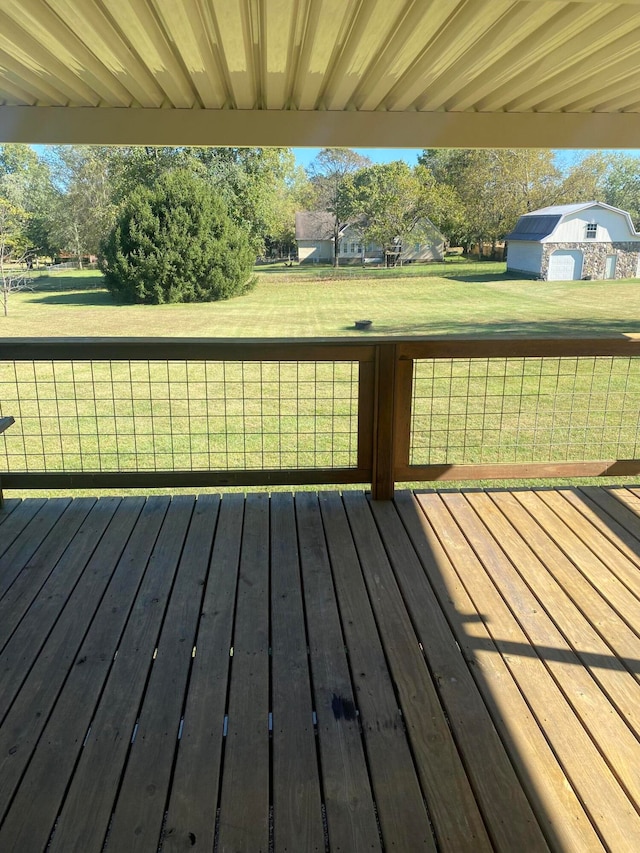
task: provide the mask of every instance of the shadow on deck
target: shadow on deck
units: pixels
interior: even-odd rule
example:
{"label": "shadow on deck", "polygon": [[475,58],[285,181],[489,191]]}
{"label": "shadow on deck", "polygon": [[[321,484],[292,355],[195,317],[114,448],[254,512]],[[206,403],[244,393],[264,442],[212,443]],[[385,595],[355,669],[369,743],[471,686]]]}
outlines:
{"label": "shadow on deck", "polygon": [[0,514],[0,845],[1,851],[269,851],[524,851],[640,850],[640,490],[594,488],[398,493],[394,502],[370,502],[362,492],[180,497],[9,500]]}

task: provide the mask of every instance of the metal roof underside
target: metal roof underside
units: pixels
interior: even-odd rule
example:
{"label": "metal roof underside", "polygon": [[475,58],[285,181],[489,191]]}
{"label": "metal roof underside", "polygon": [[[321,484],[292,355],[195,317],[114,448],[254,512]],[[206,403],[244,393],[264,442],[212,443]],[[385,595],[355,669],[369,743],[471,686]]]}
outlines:
{"label": "metal roof underside", "polygon": [[277,0],[0,0],[0,141],[264,145],[467,146],[636,147],[640,138],[640,0]]}

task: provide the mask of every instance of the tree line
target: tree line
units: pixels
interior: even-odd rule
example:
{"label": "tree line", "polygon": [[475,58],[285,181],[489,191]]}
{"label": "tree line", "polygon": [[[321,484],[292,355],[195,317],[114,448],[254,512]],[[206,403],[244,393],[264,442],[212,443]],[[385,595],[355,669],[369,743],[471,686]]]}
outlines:
{"label": "tree line", "polygon": [[[355,222],[363,241],[390,250],[400,241],[419,242],[426,219],[439,228],[451,246],[495,246],[515,225],[519,215],[547,205],[597,200],[628,210],[637,228],[640,224],[640,160],[625,153],[586,152],[562,169],[553,151],[537,149],[424,149],[415,167],[402,160],[376,165],[350,149],[324,148],[306,171],[296,166],[291,148],[266,148],[51,146],[37,151],[26,144],[0,145],[0,266],[7,260],[66,254],[79,260],[103,252],[135,193],[143,189],[151,193],[172,173],[172,187],[183,184],[183,196],[198,185],[215,197],[216,217],[227,216],[246,238],[247,256],[277,256],[295,251],[295,210],[324,210],[332,215],[336,264],[341,228]],[[171,232],[177,237],[181,227],[174,222]],[[154,229],[162,218],[156,210]],[[156,193],[153,204],[163,206]],[[192,283],[190,293],[200,292]]]}
{"label": "tree line", "polygon": [[477,245],[481,254],[486,244],[494,255],[496,246],[513,229],[520,215],[547,206],[598,200],[629,211],[636,227],[640,227],[640,159],[625,153],[586,152],[574,158],[574,163],[561,168],[553,151],[541,149],[424,149],[415,168],[402,161],[374,165],[347,149],[325,149],[312,165],[310,176],[321,207],[333,214],[336,264],[340,229],[348,222],[358,222],[363,242],[374,242],[390,254],[398,241],[419,242],[426,218],[438,227],[450,245],[461,246],[467,251]]}
{"label": "tree line", "polygon": [[20,245],[38,255],[53,256],[63,252],[78,258],[99,254],[101,241],[107,237],[128,197],[139,186],[152,188],[166,172],[190,173],[215,190],[233,219],[244,227],[258,256],[274,245],[293,240],[292,224],[300,195],[307,180],[302,169],[296,168],[292,151],[281,148],[181,148],[157,147],[53,146],[37,152],[28,145],[7,144],[0,146],[0,204],[13,210],[14,233],[20,232]]}

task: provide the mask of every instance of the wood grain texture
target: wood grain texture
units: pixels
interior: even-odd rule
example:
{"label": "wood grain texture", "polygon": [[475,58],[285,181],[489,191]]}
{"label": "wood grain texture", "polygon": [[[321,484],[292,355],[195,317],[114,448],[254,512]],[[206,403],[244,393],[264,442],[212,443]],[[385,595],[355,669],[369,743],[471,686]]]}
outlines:
{"label": "wood grain texture", "polygon": [[358,850],[379,851],[381,847],[369,777],[356,708],[356,697],[349,670],[349,662],[336,599],[327,544],[317,495],[299,492],[295,498],[302,575],[313,680],[314,702],[317,715],[321,773],[330,847],[341,851]]}
{"label": "wood grain texture", "polygon": [[[73,501],[40,547],[26,564],[9,589],[0,600],[0,648],[4,645],[34,600],[39,596],[41,587],[53,576],[77,577],[70,565],[74,565],[82,569],[87,562],[118,505],[119,499],[105,499],[98,507],[94,498],[86,498]],[[52,595],[50,584],[46,595]]]}
{"label": "wood grain texture", "polygon": [[[348,492],[343,498],[372,608],[399,702],[439,849],[453,853],[489,851],[492,847],[466,772],[413,626],[366,499],[362,493]],[[387,548],[393,549],[395,536],[401,531],[396,527],[386,530]],[[388,502],[373,502],[374,506],[389,507]],[[513,779],[509,777],[502,790],[508,790]],[[495,776],[499,774],[497,763],[492,761]],[[528,835],[530,849],[536,849]]]}
{"label": "wood grain texture", "polygon": [[45,513],[43,501],[18,501],[4,520],[22,564],[0,605],[0,850],[15,853],[88,853],[227,850],[332,851],[420,850],[582,853],[635,852],[640,845],[640,600],[633,586],[640,544],[640,488],[537,489],[398,492],[393,502],[371,500],[361,492],[223,496],[78,499]]}
{"label": "wood grain texture", "polygon": [[272,752],[274,845],[276,850],[291,851],[300,850],[324,853],[324,835],[322,823],[320,783],[314,732],[309,663],[303,606],[295,514],[292,495],[281,493],[271,496],[270,560],[271,564],[272,710],[273,719]]}
{"label": "wood grain texture", "polygon": [[640,839],[640,818],[609,766],[595,746],[588,731],[568,703],[566,698],[538,655],[531,653],[528,638],[491,580],[491,566],[484,567],[438,495],[419,495],[419,502],[434,525],[452,563],[466,587],[473,590],[473,602],[478,615],[486,624],[497,648],[506,660],[512,676],[524,694],[531,709],[563,765],[566,775],[581,799],[605,842],[614,849],[631,850]]}
{"label": "wood grain texture", "polygon": [[7,542],[14,530],[17,534],[0,559],[0,599],[5,594],[20,572],[42,544],[62,514],[70,504],[70,498],[51,498],[42,504],[36,513],[29,520],[27,525],[18,532],[18,526],[22,520],[22,516],[16,517],[14,512],[3,529]]}
{"label": "wood grain texture", "polygon": [[346,643],[348,648],[352,675],[368,759],[373,791],[384,843],[396,845],[398,849],[435,851],[435,844],[399,706],[363,578],[360,563],[340,496],[333,493],[323,493],[320,498],[323,519]]}
{"label": "wood grain texture", "polygon": [[210,853],[214,844],[224,738],[224,721],[227,704],[228,679],[231,663],[232,637],[245,505],[243,494],[225,495],[221,505],[195,645],[195,656],[193,660],[184,714],[184,722],[169,801],[163,849],[170,853],[186,850]]}
{"label": "wood grain texture", "polygon": [[[144,643],[154,643],[153,620],[160,608],[163,585],[167,586],[167,572],[151,570],[160,562],[159,555],[162,551],[169,562],[172,556],[170,541],[180,532],[173,523],[177,513],[166,498],[150,499],[140,513],[134,508],[135,527],[87,632],[68,664],[69,674],[45,729],[47,748],[40,750],[30,765],[21,787],[22,806],[3,828],[17,851],[40,838],[45,844],[66,795],[67,816],[83,800],[71,830],[78,846],[87,851],[100,850],[113,809],[116,788],[129,745],[144,679],[139,677],[140,670],[131,674],[132,664],[151,657],[144,654]],[[59,849],[65,850],[65,820],[61,820],[55,842]],[[165,528],[161,526],[167,515],[172,515]],[[73,784],[68,784],[73,772]]]}
{"label": "wood grain texture", "polygon": [[[524,698],[506,663],[456,571],[431,523],[415,496],[408,492],[398,492],[395,502],[422,567],[436,596],[443,615],[454,634],[474,682],[489,712],[550,847],[558,853],[589,851],[599,852],[605,849],[549,744],[546,735]],[[450,672],[451,663],[445,659],[443,685],[449,682],[456,688],[458,671]],[[500,821],[508,820],[511,812],[500,814]],[[473,729],[468,735],[472,738],[476,735]]]}
{"label": "wood grain texture", "polygon": [[228,725],[220,799],[219,850],[223,853],[234,853],[238,850],[251,850],[257,853],[267,853],[269,842],[269,809],[270,801],[269,762],[269,497],[263,493],[247,496],[239,573],[228,707]]}

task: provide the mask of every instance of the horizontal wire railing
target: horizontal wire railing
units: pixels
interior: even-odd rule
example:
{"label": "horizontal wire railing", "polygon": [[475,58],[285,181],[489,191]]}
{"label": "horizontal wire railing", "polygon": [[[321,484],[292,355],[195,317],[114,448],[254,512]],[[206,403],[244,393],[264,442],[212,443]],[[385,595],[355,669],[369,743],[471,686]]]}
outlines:
{"label": "horizontal wire railing", "polygon": [[409,465],[543,462],[638,458],[640,438],[640,359],[635,357],[587,356],[554,358],[418,359],[414,361],[410,452]]}
{"label": "horizontal wire railing", "polygon": [[286,484],[371,482],[373,497],[390,497],[396,482],[633,474],[640,472],[640,340],[625,336],[606,339],[567,339],[375,338],[367,335],[359,339],[239,341],[184,339],[0,339],[0,417],[16,421],[0,435],[0,477],[5,488]]}
{"label": "horizontal wire railing", "polygon": [[349,468],[357,465],[358,403],[358,362],[153,361],[16,361],[0,365],[0,398],[7,413],[12,412],[19,427],[6,433],[2,468],[15,472],[117,472]]}

